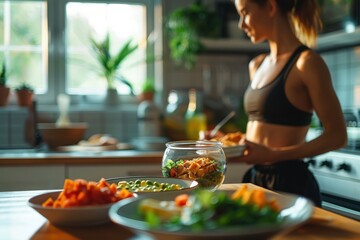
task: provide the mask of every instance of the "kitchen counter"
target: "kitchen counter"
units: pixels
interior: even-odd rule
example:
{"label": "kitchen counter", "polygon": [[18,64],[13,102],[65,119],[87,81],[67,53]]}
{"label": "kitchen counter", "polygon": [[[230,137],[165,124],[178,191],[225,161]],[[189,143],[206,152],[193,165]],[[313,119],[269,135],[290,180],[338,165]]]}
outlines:
{"label": "kitchen counter", "polygon": [[[0,166],[29,165],[39,165],[76,164],[128,164],[160,163],[161,162],[164,151],[150,151],[128,150],[95,151],[54,152],[30,149],[13,149],[11,150],[0,150]],[[228,162],[234,162],[235,158],[228,158]]]}
{"label": "kitchen counter", "polygon": [[[53,152],[41,150],[29,149],[14,149],[12,150],[0,150],[0,191],[29,190],[36,190],[57,188],[61,188],[65,179],[69,178],[72,179],[80,178],[88,180],[98,181],[101,177],[108,178],[127,176],[162,176],[161,167],[162,158],[164,151],[148,151],[128,150],[96,151],[58,152]],[[239,163],[233,158],[228,158],[228,166],[225,181],[230,183],[239,181],[250,166],[244,163]]]}
{"label": "kitchen counter", "polygon": [[[11,192],[0,192],[0,237],[10,240],[15,239],[45,239],[49,240],[54,239],[70,240],[81,239],[123,239],[142,240],[143,238],[137,236],[133,233],[121,226],[111,223],[98,226],[71,228],[73,227],[58,227],[51,224],[43,217],[28,206],[26,201],[31,197],[47,191],[13,191]],[[329,240],[333,239],[352,240],[359,239],[360,233],[360,222],[341,216],[319,208],[315,208],[313,218],[309,221],[298,228],[287,231],[273,237],[271,240],[296,239],[300,239]],[[234,190],[238,188],[240,184],[223,184],[220,189]]]}
{"label": "kitchen counter", "polygon": [[66,152],[59,152],[39,151],[31,149],[15,150],[0,150],[0,165],[24,165],[28,164],[35,165],[47,164],[45,165],[62,164],[98,164],[129,163],[133,164],[152,163],[158,163],[162,160],[163,151],[148,151],[126,150],[102,151],[88,151]]}

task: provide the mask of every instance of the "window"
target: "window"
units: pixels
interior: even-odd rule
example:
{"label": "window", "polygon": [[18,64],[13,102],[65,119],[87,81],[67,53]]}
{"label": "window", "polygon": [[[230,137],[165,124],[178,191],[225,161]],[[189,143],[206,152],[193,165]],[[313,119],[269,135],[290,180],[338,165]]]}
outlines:
{"label": "window", "polygon": [[[102,67],[96,59],[98,57],[90,46],[90,37],[98,42],[103,41],[108,33],[110,37],[110,51],[112,56],[116,55],[127,40],[131,40],[133,45],[139,45],[139,47],[120,64],[119,74],[133,85],[135,91],[139,91],[139,88],[146,78],[145,46],[140,44],[146,40],[146,14],[145,7],[141,5],[135,5],[112,3],[113,4],[101,3],[77,3],[71,2],[66,5],[67,30],[66,34],[67,52],[66,64],[67,74],[67,86],[66,88],[67,92],[77,94],[96,94],[100,91],[104,92],[106,89],[106,79],[101,73]],[[129,87],[118,82],[118,93],[129,94]]]}
{"label": "window", "polygon": [[46,19],[47,11],[45,2],[25,1],[2,1],[0,4],[0,60],[2,65],[5,62],[7,69],[9,87],[15,88],[23,83],[29,84],[37,89],[37,93],[44,93],[47,88],[47,39],[47,23]]}
{"label": "window", "polygon": [[[50,0],[46,1],[38,0],[6,0],[0,2],[0,63],[6,61],[9,74],[8,84],[14,88],[21,83],[25,82],[35,87],[38,100],[45,102],[55,102],[57,94],[64,92],[71,95],[104,95],[106,88],[106,81],[98,74],[100,69],[90,43],[90,37],[102,41],[109,32],[111,44],[111,52],[115,54],[126,41],[132,39],[133,44],[140,44],[138,49],[126,59],[120,67],[121,75],[132,84],[135,93],[139,93],[142,83],[148,78],[153,78],[154,72],[153,68],[154,64],[150,64],[144,60],[153,53],[153,47],[145,41],[154,29],[154,22],[153,13],[154,5],[153,1],[139,0],[114,0],[110,1],[96,0]],[[129,88],[118,83],[118,94],[130,94]]]}

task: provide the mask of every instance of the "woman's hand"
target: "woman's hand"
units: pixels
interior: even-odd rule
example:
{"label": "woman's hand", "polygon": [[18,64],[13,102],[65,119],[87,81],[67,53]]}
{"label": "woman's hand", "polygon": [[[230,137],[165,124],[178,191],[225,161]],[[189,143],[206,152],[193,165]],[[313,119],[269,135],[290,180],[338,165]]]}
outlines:
{"label": "woman's hand", "polygon": [[266,146],[245,140],[245,149],[242,155],[236,159],[239,161],[242,162],[249,164],[264,164],[272,162],[274,158],[274,151]]}

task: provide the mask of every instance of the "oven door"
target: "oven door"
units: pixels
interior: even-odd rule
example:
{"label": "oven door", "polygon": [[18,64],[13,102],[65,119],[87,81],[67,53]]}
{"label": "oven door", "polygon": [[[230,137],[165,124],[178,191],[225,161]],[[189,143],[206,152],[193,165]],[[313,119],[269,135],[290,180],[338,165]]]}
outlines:
{"label": "oven door", "polygon": [[323,199],[322,206],[323,208],[332,212],[334,212],[347,217],[360,221],[360,202],[358,201],[347,199],[340,197],[328,194],[323,193],[322,196],[322,201]]}

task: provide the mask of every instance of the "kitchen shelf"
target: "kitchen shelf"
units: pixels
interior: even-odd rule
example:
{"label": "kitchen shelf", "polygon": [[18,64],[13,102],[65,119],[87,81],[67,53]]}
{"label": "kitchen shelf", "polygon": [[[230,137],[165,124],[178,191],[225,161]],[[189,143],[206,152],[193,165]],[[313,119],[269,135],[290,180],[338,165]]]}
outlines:
{"label": "kitchen shelf", "polygon": [[321,35],[320,36],[318,40],[318,45],[317,49],[321,50],[328,49],[335,49],[341,47],[355,45],[360,45],[360,27],[356,27],[354,31],[349,33],[344,31],[338,31],[325,34]]}
{"label": "kitchen shelf", "polygon": [[[205,38],[201,40],[202,44],[206,47],[207,51],[219,51],[238,52],[242,52],[246,53],[251,52],[261,52],[268,51],[268,45],[266,42],[257,44],[253,44],[249,39],[234,39],[236,38],[228,39],[207,39]],[[360,27],[356,27],[354,31],[350,33],[343,31],[338,31],[320,35],[318,41],[316,49],[319,50],[328,50],[335,49],[341,47],[356,45],[360,45]]]}
{"label": "kitchen shelf", "polygon": [[229,39],[223,38],[225,39],[202,39],[201,41],[205,48],[209,51],[229,51],[254,52],[267,51],[268,49],[268,44],[264,42],[264,43],[255,44],[251,43],[251,41],[247,39],[243,39],[227,38]]}

